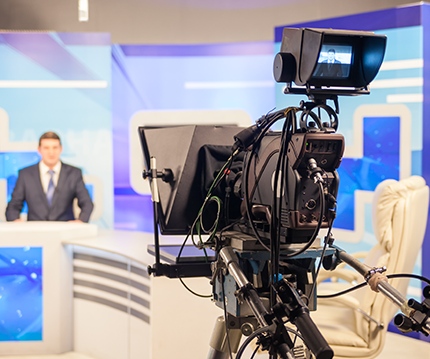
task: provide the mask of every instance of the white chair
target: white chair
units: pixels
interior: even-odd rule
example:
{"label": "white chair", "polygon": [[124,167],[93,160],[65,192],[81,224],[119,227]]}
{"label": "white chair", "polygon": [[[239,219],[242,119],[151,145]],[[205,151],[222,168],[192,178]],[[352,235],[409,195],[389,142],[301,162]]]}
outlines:
{"label": "white chair", "polygon": [[[387,274],[402,273],[411,273],[422,245],[426,227],[429,203],[429,189],[422,177],[413,176],[400,181],[392,180],[386,180],[380,183],[375,190],[372,210],[373,214],[373,228],[378,243],[366,254],[363,262],[372,267],[387,267]],[[335,358],[374,358],[383,350],[388,324],[399,309],[386,297],[380,293],[374,292],[367,286],[359,290],[339,297],[328,299],[319,299],[317,303],[317,310],[310,314],[335,353]],[[339,268],[334,271],[322,273],[317,289],[317,294],[326,294],[336,292],[339,288],[351,287],[338,279],[346,280],[350,282],[362,282],[363,278],[355,271],[344,268]],[[388,281],[406,297],[406,292],[409,281],[404,279],[396,279]],[[320,281],[327,275],[334,277],[336,282]]]}

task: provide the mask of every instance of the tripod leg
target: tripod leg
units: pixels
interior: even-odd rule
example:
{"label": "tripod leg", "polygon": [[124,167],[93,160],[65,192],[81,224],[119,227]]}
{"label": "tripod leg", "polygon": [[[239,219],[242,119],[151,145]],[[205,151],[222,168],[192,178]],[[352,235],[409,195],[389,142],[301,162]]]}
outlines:
{"label": "tripod leg", "polygon": [[208,354],[207,359],[230,359],[230,349],[232,353],[236,353],[238,349],[240,342],[242,334],[240,329],[229,329],[227,333],[225,320],[223,316],[217,318],[213,332],[210,341],[210,349]]}

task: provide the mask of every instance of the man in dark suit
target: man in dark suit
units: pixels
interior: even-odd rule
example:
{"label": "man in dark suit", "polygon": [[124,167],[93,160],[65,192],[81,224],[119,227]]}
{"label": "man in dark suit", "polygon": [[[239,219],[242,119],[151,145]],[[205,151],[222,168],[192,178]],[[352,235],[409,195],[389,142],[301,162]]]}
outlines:
{"label": "man in dark suit", "polygon": [[[80,169],[61,162],[60,157],[62,150],[61,140],[57,134],[53,132],[47,132],[40,137],[38,151],[41,156],[41,161],[37,164],[25,168],[19,171],[19,175],[10,201],[6,210],[6,219],[9,221],[20,221],[20,214],[23,207],[24,201],[28,203],[28,213],[27,220],[32,221],[75,221],[88,222],[93,209],[93,204],[84,183]],[[76,197],[81,211],[79,217],[76,220],[73,212],[73,202]]]}
{"label": "man in dark suit", "polygon": [[336,60],[335,55],[335,50],[332,48],[327,51],[327,59],[320,63],[316,71],[315,76],[320,76],[332,78],[337,77],[343,77],[343,74],[342,65],[340,61]]}

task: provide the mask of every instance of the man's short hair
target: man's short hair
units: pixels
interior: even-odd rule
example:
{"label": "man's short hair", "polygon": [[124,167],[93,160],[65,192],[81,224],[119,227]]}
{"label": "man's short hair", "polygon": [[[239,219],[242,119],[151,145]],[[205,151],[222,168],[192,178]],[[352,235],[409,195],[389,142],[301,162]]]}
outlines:
{"label": "man's short hair", "polygon": [[41,146],[41,141],[44,139],[54,139],[59,141],[61,146],[61,141],[60,137],[56,133],[52,131],[48,131],[41,135],[39,139],[39,146]]}
{"label": "man's short hair", "polygon": [[331,52],[335,53],[335,49],[333,48],[329,48],[331,49],[328,49],[327,53],[328,51],[328,53]]}

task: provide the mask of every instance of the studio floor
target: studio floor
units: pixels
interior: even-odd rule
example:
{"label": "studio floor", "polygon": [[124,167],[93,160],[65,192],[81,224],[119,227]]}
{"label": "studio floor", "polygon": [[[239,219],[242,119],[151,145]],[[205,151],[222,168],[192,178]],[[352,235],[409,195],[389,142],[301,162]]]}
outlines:
{"label": "studio floor", "polygon": [[[396,334],[388,333],[386,343],[384,350],[376,359],[403,359],[408,358],[413,359],[430,359],[430,343],[401,336]],[[58,355],[16,356],[0,356],[3,359],[95,359],[86,355],[73,352],[69,352]],[[192,359],[192,355],[189,357]],[[260,354],[259,357],[263,357]],[[156,358],[160,359],[164,358]]]}

